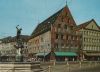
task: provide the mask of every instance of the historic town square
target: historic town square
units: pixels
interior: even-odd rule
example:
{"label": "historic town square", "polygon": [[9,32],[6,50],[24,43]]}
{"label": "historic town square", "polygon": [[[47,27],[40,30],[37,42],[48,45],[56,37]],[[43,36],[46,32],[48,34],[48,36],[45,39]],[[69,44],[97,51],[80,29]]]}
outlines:
{"label": "historic town square", "polygon": [[100,5],[100,1],[98,0],[47,0],[0,0],[0,72],[100,72],[100,13]]}

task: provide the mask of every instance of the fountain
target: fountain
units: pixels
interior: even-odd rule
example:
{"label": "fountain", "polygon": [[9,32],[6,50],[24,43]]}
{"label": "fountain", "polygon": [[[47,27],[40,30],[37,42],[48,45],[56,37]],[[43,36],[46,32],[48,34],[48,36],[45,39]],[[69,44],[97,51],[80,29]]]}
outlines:
{"label": "fountain", "polygon": [[19,26],[18,24],[16,27],[17,31],[16,40],[16,45],[13,46],[16,48],[16,53],[17,53],[15,57],[15,62],[0,62],[0,72],[34,72],[34,70],[39,70],[40,68],[40,62],[24,62],[23,59],[22,52],[22,48],[24,48],[24,46],[21,39],[21,32],[22,28],[18,28]]}

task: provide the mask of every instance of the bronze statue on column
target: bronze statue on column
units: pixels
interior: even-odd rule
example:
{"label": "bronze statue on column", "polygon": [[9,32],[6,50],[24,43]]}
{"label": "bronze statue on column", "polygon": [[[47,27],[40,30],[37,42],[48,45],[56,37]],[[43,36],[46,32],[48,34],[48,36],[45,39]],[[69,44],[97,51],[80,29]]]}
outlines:
{"label": "bronze statue on column", "polygon": [[22,62],[23,61],[22,50],[23,46],[24,47],[22,43],[21,34],[21,32],[22,28],[19,28],[19,25],[16,26],[17,31],[16,38],[16,45],[15,46],[17,55],[16,53],[16,61],[18,62]]}

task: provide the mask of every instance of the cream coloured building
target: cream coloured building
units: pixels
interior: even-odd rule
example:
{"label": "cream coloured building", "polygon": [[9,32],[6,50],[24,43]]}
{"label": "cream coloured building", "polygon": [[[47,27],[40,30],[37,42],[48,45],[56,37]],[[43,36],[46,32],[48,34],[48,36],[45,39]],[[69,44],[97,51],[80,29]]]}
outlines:
{"label": "cream coloured building", "polygon": [[29,54],[33,54],[45,52],[50,52],[51,46],[51,40],[49,39],[51,39],[50,35],[51,37],[50,32],[49,30],[48,32],[46,32],[33,38],[32,38],[28,41],[29,45]]}
{"label": "cream coloured building", "polygon": [[[0,42],[1,49],[0,47],[2,61],[9,61],[13,60],[12,61],[14,60],[14,57],[16,53],[16,49],[14,48],[15,42],[14,43],[12,39],[14,39],[10,36],[2,39],[1,40],[1,44]],[[11,57],[13,58],[8,58],[8,56]],[[11,60],[10,60],[10,59],[11,59]]]}
{"label": "cream coloured building", "polygon": [[92,20],[91,20],[80,25],[78,27],[77,31],[79,31],[82,35],[82,46],[83,54],[83,58],[85,58],[89,60],[99,60],[100,58],[100,29],[98,25],[97,24],[93,18]]}
{"label": "cream coloured building", "polygon": [[[1,57],[2,61],[15,61],[16,52],[16,48],[13,46],[16,45],[16,36],[14,37],[9,36],[9,37],[4,38],[0,39],[0,49]],[[28,45],[27,41],[29,38],[29,36],[25,35],[21,35],[21,37],[24,47],[22,50],[23,51],[22,55],[23,53],[24,58],[28,57]]]}

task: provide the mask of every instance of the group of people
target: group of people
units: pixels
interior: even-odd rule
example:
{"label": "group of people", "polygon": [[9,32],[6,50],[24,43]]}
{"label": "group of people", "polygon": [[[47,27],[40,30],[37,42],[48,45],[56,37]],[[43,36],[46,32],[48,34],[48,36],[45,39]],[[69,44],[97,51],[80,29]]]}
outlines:
{"label": "group of people", "polygon": [[40,61],[43,59],[39,58],[37,58],[33,57],[35,58],[30,58],[25,61],[29,62],[33,62]]}

